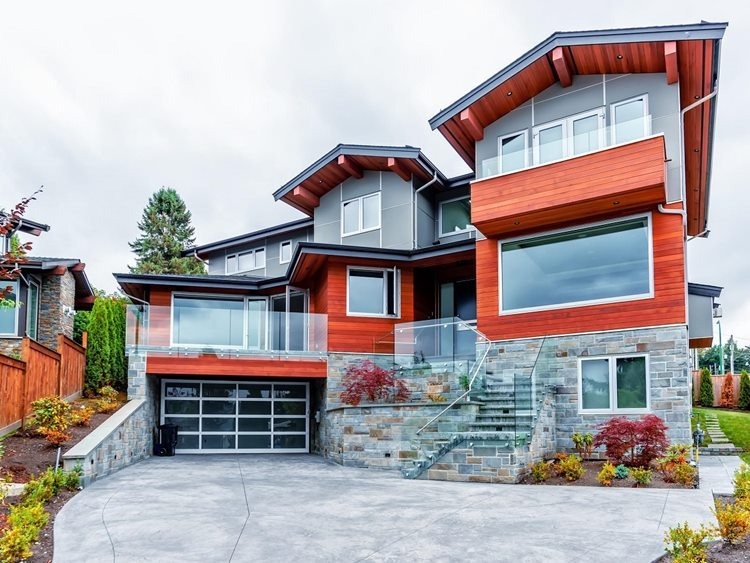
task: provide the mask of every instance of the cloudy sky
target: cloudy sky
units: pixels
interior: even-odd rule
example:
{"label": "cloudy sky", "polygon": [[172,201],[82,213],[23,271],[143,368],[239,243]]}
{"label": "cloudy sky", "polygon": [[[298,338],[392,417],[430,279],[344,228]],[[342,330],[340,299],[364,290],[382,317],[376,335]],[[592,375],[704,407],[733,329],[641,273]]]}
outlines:
{"label": "cloudy sky", "polygon": [[555,31],[718,21],[731,23],[723,43],[710,216],[711,238],[689,242],[690,280],[725,286],[723,332],[750,346],[750,257],[747,234],[750,199],[746,167],[750,152],[747,59],[750,42],[750,10],[745,2],[705,1],[554,2],[458,1],[273,1],[259,2],[124,2],[16,2],[3,5],[0,25],[0,208],[44,184],[44,191],[27,216],[53,226],[50,232],[35,240],[34,254],[82,258],[94,286],[114,291],[112,272],[124,272],[133,261],[127,243],[137,237],[137,222],[150,194],[163,185],[178,189],[192,213],[200,244],[300,217],[294,209],[273,201],[272,192],[339,142],[419,146],[449,176],[469,171],[439,133],[430,131],[427,119]]}

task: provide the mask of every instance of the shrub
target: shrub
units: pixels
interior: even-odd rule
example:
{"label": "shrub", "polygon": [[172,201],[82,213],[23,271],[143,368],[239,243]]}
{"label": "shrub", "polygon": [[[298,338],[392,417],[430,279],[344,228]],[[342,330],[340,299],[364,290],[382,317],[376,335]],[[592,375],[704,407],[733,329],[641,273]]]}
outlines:
{"label": "shrub", "polygon": [[99,394],[102,398],[102,399],[107,401],[116,403],[118,401],[119,395],[117,390],[111,386],[107,385],[99,389]]}
{"label": "shrub", "polygon": [[550,463],[544,460],[540,460],[532,465],[531,470],[531,474],[534,481],[538,483],[544,482],[549,478]]}
{"label": "shrub", "polygon": [[579,479],[584,475],[586,471],[583,467],[582,461],[580,457],[574,454],[574,455],[567,456],[562,460],[558,461],[558,466],[557,471],[559,475],[563,476],[566,480],[571,482]]}
{"label": "shrub", "polygon": [[652,479],[652,471],[646,468],[631,468],[630,473],[634,480],[635,480],[636,486],[645,486],[651,483]]}
{"label": "shrub", "polygon": [[86,406],[81,406],[73,409],[70,416],[70,420],[71,424],[78,426],[88,426],[92,417],[94,413],[94,410]]}
{"label": "shrub", "polygon": [[744,463],[735,471],[733,482],[734,486],[734,494],[737,499],[741,499],[750,498],[750,466]]}
{"label": "shrub", "polygon": [[646,466],[664,452],[668,446],[666,435],[667,427],[662,419],[653,414],[649,414],[640,419],[629,419],[625,417],[614,417],[599,426],[599,431],[594,439],[593,447],[605,446],[607,458],[614,463],[623,463],[629,466]]}
{"label": "shrub", "polygon": [[470,382],[469,377],[465,374],[463,374],[459,376],[458,381],[459,385],[463,391],[468,391],[470,386]]}
{"label": "shrub", "polygon": [[437,403],[447,402],[447,398],[441,394],[439,393],[432,393],[427,395],[428,399],[432,402]]}
{"label": "shrub", "polygon": [[597,479],[600,484],[604,486],[610,487],[613,481],[616,476],[616,470],[614,465],[609,462],[605,462],[597,476]]}
{"label": "shrub", "polygon": [[56,495],[63,489],[74,490],[79,486],[82,470],[80,466],[76,466],[73,470],[67,472],[61,469],[55,470],[50,468],[29,481],[24,488],[21,498],[24,503],[31,502],[46,503]]}
{"label": "shrub", "polygon": [[54,446],[60,446],[66,442],[71,439],[71,435],[64,431],[40,427],[38,430],[39,433],[44,436],[47,441]]}
{"label": "shrub", "polygon": [[735,403],[734,392],[734,388],[733,375],[728,373],[724,378],[724,381],[722,387],[720,401],[720,406],[727,408],[733,407]]}
{"label": "shrub", "polygon": [[16,561],[26,559],[32,556],[31,547],[41,530],[46,524],[49,517],[41,503],[37,502],[28,502],[11,507],[8,519],[8,528],[0,540],[0,560],[5,561]]}
{"label": "shrub", "polygon": [[630,471],[625,465],[621,464],[615,467],[615,478],[620,480],[625,479],[629,476],[630,472]]}
{"label": "shrub", "polygon": [[713,511],[718,523],[717,531],[725,542],[732,544],[737,544],[742,542],[746,537],[750,536],[750,514],[745,507],[738,504],[726,504],[716,501]]}
{"label": "shrub", "polygon": [[694,486],[697,475],[697,469],[691,465],[684,463],[682,464],[677,464],[673,471],[672,476],[673,481],[684,486]]}
{"label": "shrub", "polygon": [[750,410],[750,376],[747,371],[743,369],[740,375],[740,385],[738,401],[738,408],[745,410]]}
{"label": "shrub", "polygon": [[713,406],[714,399],[712,378],[709,369],[704,367],[701,371],[700,384],[699,402],[701,406],[708,407]]}
{"label": "shrub", "polygon": [[343,402],[354,406],[358,406],[363,398],[371,402],[404,402],[408,400],[411,394],[403,381],[394,377],[394,370],[388,370],[379,366],[369,360],[363,360],[350,365],[347,369],[342,381],[344,389],[340,395]]}
{"label": "shrub", "polygon": [[592,453],[594,437],[591,433],[582,434],[577,432],[572,434],[571,438],[575,446],[578,455],[583,459],[590,458]]}
{"label": "shrub", "polygon": [[34,424],[41,429],[53,430],[62,432],[68,428],[69,424],[71,410],[71,406],[58,396],[53,395],[41,398],[32,402],[32,407],[34,414]]}
{"label": "shrub", "polygon": [[704,542],[711,537],[711,529],[702,525],[697,529],[692,529],[686,521],[684,523],[669,529],[665,534],[666,551],[673,559],[674,563],[701,563],[706,561],[706,546]]}

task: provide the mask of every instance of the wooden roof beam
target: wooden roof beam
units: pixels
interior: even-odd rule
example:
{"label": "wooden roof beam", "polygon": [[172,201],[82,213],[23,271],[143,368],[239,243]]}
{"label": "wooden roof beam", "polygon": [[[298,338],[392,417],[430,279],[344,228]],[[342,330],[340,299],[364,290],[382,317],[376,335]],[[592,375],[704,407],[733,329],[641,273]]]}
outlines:
{"label": "wooden roof beam", "polygon": [[302,186],[298,186],[293,190],[292,194],[294,198],[300,200],[304,204],[313,208],[319,206],[319,197],[306,188]]}
{"label": "wooden roof beam", "polygon": [[412,176],[411,172],[402,165],[399,160],[393,157],[388,157],[387,162],[387,168],[392,172],[394,172],[405,181],[410,181]]}
{"label": "wooden roof beam", "polygon": [[556,47],[552,53],[552,61],[561,86],[568,87],[572,85],[572,76],[573,74],[572,69],[565,55],[563,47]]}
{"label": "wooden roof beam", "polygon": [[339,167],[352,176],[360,180],[363,176],[362,168],[353,160],[345,155],[339,155],[337,161]]}
{"label": "wooden roof beam", "polygon": [[481,141],[484,136],[484,130],[482,126],[471,107],[470,107],[460,112],[460,121],[462,126],[472,137],[476,141]]}
{"label": "wooden roof beam", "polygon": [[672,84],[677,83],[679,79],[677,55],[677,43],[674,41],[664,43],[664,51],[666,71],[667,84]]}

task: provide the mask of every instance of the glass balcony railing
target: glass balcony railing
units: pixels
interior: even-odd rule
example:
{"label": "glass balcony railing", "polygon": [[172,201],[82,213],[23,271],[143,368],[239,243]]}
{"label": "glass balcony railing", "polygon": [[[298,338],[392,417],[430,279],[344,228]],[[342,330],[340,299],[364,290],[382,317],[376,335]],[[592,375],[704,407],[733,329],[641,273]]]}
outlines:
{"label": "glass balcony railing", "polygon": [[204,301],[179,304],[175,301],[174,307],[139,305],[128,305],[126,319],[126,347],[129,351],[140,352],[163,353],[175,356],[195,357],[205,354],[212,354],[222,358],[277,357],[292,359],[296,357],[324,357],[327,353],[327,315],[278,311],[267,311],[264,301]]}
{"label": "glass balcony railing", "polygon": [[603,126],[603,114],[595,113],[582,117],[571,118],[535,128],[533,132],[526,130],[509,136],[501,137],[498,142],[498,156],[482,160],[477,168],[477,179],[487,178],[579,156],[642,139],[656,133],[664,132],[678,125],[677,116],[671,115],[655,118],[650,115],[624,120],[612,126]]}

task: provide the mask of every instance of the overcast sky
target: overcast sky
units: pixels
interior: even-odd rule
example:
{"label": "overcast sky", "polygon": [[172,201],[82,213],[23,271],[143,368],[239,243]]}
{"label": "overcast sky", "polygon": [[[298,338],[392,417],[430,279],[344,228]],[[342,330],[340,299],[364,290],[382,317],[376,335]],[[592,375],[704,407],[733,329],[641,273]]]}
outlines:
{"label": "overcast sky", "polygon": [[733,333],[742,345],[750,345],[750,282],[748,162],[750,158],[747,53],[750,48],[750,9],[745,2],[703,1],[576,2],[424,1],[270,1],[262,2],[126,2],[26,2],[4,3],[0,19],[0,206],[8,206],[43,183],[44,191],[26,216],[51,225],[53,230],[34,240],[34,254],[81,258],[95,287],[115,290],[112,272],[124,272],[133,261],[127,243],[137,236],[136,224],[150,194],[163,185],[177,188],[192,212],[198,243],[205,243],[300,217],[290,206],[272,201],[272,192],[339,142],[419,146],[448,176],[469,171],[439,133],[430,131],[427,119],[555,31],[722,21],[730,22],[722,47],[721,77],[709,221],[711,238],[689,242],[689,280],[723,286],[723,335]]}

